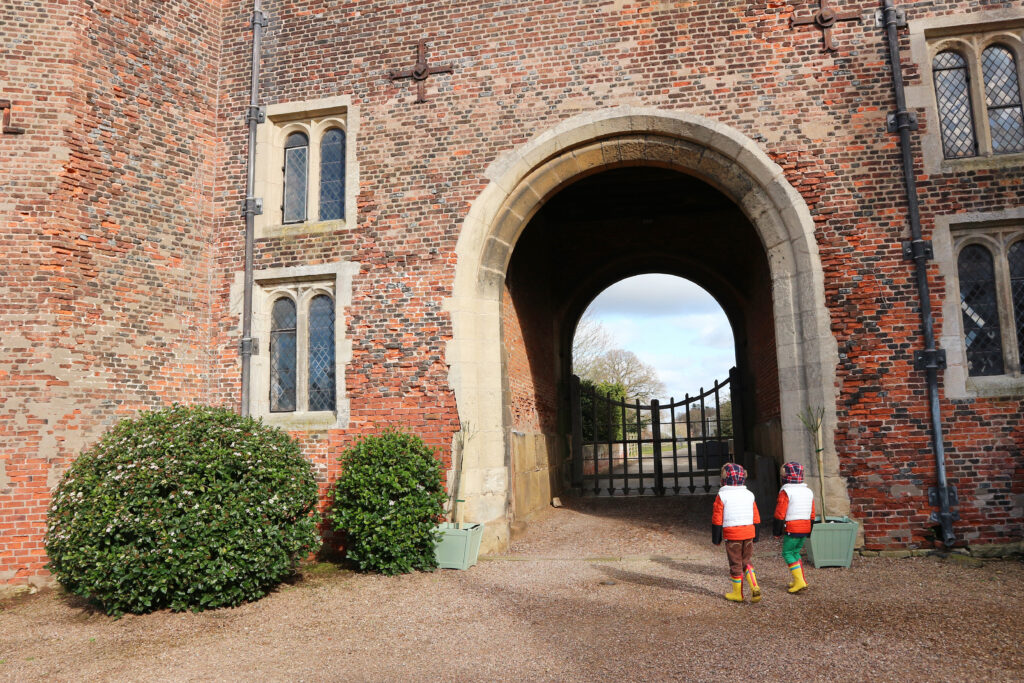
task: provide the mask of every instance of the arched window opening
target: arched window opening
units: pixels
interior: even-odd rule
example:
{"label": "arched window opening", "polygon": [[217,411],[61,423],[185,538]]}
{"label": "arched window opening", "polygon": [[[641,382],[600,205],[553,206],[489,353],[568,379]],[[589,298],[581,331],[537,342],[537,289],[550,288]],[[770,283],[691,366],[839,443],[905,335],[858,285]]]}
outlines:
{"label": "arched window opening", "polygon": [[1011,246],[1008,252],[1012,305],[1014,316],[1014,324],[1016,329],[1017,347],[1020,368],[1024,369],[1024,240],[1019,240]]}
{"label": "arched window opening", "polygon": [[309,314],[308,369],[309,411],[335,410],[335,325],[333,300],[328,295],[316,295],[310,303]]}
{"label": "arched window opening", "polygon": [[330,128],[323,136],[321,142],[320,201],[320,220],[336,220],[344,218],[345,172],[345,151],[346,141],[344,131],[339,128]]}
{"label": "arched window opening", "polygon": [[963,325],[969,372],[971,376],[1003,375],[1004,368],[993,259],[990,251],[981,245],[969,244],[962,249],[958,258],[958,269]]}
{"label": "arched window opening", "polygon": [[290,223],[302,222],[306,220],[307,207],[308,163],[309,146],[307,134],[300,132],[294,132],[289,135],[285,143],[283,203],[282,207],[283,223]]}
{"label": "arched window opening", "polygon": [[968,69],[966,61],[961,55],[951,51],[945,51],[937,54],[933,62],[933,71],[940,122],[941,135],[945,158],[973,157],[978,153],[970,98]]}
{"label": "arched window opening", "polygon": [[283,296],[275,301],[272,308],[270,342],[270,408],[271,412],[288,412],[296,410],[296,329],[297,319],[295,302]]}
{"label": "arched window opening", "polygon": [[984,50],[982,54],[982,68],[993,153],[998,154],[1011,153],[1024,151],[1024,112],[1022,108],[1021,97],[1016,64],[1013,54],[1006,47],[995,45]]}

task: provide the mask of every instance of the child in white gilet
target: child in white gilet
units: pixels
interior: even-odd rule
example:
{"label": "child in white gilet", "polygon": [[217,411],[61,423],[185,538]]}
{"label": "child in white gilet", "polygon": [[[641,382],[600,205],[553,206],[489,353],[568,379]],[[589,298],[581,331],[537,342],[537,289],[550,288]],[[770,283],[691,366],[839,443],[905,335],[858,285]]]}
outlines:
{"label": "child in white gilet", "polygon": [[746,473],[743,467],[734,463],[726,463],[721,470],[721,486],[714,502],[712,521],[712,540],[715,545],[720,545],[724,537],[730,568],[732,590],[724,595],[728,600],[742,602],[744,598],[742,589],[744,577],[748,579],[751,589],[751,602],[760,602],[761,592],[751,563],[753,543],[758,540],[759,514],[753,494],[745,486]]}
{"label": "child in white gilet", "polygon": [[815,514],[814,494],[804,482],[804,468],[800,463],[788,462],[782,466],[781,475],[783,485],[778,495],[773,524],[773,535],[777,537],[784,534],[782,554],[792,575],[792,579],[787,592],[796,593],[807,587],[800,554],[806,538],[810,535]]}

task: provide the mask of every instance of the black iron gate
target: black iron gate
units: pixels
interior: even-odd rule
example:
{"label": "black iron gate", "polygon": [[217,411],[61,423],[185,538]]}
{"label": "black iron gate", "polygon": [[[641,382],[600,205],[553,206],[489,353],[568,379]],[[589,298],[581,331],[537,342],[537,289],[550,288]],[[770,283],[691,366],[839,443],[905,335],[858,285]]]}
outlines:
{"label": "black iron gate", "polygon": [[637,400],[631,403],[601,394],[592,386],[583,386],[577,376],[572,377],[570,392],[572,407],[572,485],[584,495],[634,495],[694,492],[701,486],[707,493],[717,482],[721,466],[743,452],[742,431],[737,371],[733,368],[724,382],[716,381],[713,387],[678,401],[671,399],[665,405],[656,400],[645,406]]}

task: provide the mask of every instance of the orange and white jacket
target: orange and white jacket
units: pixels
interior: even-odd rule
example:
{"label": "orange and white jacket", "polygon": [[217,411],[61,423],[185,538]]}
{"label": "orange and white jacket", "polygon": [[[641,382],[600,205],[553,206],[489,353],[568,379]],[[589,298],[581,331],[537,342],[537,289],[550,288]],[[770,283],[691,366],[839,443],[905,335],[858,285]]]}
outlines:
{"label": "orange and white jacket", "polygon": [[721,528],[725,540],[741,540],[754,539],[756,535],[756,525],[760,523],[760,518],[753,493],[742,486],[721,486],[714,502],[712,519],[713,531],[713,540],[718,537],[717,528]]}
{"label": "orange and white jacket", "polygon": [[780,490],[774,515],[776,535],[781,535],[782,521],[786,533],[791,535],[804,536],[811,533],[812,521],[815,515],[815,506],[813,493],[805,483],[787,483]]}

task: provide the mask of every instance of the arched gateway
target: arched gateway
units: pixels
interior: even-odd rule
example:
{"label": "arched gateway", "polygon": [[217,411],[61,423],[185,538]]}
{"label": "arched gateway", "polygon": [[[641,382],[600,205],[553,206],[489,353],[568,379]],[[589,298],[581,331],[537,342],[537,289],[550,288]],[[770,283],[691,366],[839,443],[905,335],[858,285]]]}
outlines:
{"label": "arched gateway", "polygon": [[[848,511],[848,498],[839,471],[832,435],[835,421],[837,346],[831,333],[813,221],[801,195],[787,181],[782,171],[753,141],[725,125],[691,114],[647,108],[622,107],[580,115],[565,121],[495,161],[486,172],[490,182],[472,206],[464,221],[457,247],[458,262],[452,298],[446,303],[453,321],[453,337],[448,348],[449,375],[463,426],[464,453],[460,489],[465,518],[486,523],[483,552],[505,548],[515,507],[512,492],[513,441],[524,437],[509,426],[508,368],[503,364],[503,302],[509,262],[524,230],[543,205],[569,185],[594,174],[629,167],[654,167],[679,172],[709,185],[737,206],[756,232],[767,259],[778,378],[778,410],[782,452],[786,457],[808,459],[812,445],[797,415],[805,406],[824,406],[825,482],[835,513]],[[529,447],[531,459],[561,457],[548,434]]]}

